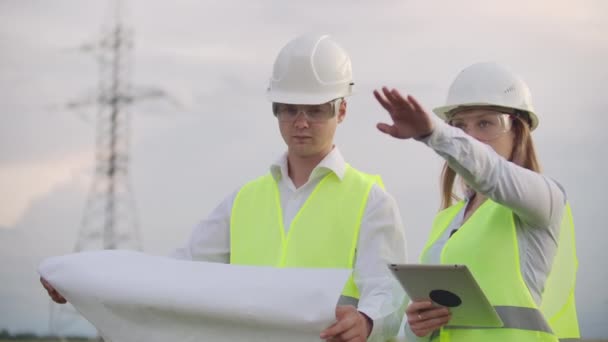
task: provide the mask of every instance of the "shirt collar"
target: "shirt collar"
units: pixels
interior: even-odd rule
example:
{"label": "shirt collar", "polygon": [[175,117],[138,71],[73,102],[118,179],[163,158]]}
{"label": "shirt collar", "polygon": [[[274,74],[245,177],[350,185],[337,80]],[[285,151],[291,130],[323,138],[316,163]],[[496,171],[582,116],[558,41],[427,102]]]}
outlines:
{"label": "shirt collar", "polygon": [[[346,163],[338,148],[335,145],[330,152],[313,170],[310,176],[311,179],[323,176],[332,171],[341,181],[343,179],[346,169]],[[271,174],[276,181],[279,181],[280,179],[289,177],[288,174],[287,151],[282,156],[275,161],[270,167]]]}

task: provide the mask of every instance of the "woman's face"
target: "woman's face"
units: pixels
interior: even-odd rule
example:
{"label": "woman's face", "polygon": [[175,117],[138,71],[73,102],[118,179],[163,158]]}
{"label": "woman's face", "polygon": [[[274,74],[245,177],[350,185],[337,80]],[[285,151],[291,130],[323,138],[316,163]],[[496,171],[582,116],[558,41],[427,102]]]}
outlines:
{"label": "woman's face", "polygon": [[461,129],[471,136],[482,142],[487,144],[493,148],[497,153],[506,159],[510,159],[514,143],[514,134],[511,128],[513,119],[511,115],[499,112],[495,110],[484,108],[471,108],[460,111],[450,117],[448,123],[453,126]]}

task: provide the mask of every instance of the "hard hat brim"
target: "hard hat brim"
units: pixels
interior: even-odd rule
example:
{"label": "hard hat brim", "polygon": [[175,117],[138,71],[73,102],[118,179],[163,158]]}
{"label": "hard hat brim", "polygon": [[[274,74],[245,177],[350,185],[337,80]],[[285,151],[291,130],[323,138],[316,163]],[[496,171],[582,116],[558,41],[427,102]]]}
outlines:
{"label": "hard hat brim", "polygon": [[332,95],[330,94],[296,94],[289,92],[277,92],[276,90],[272,92],[267,92],[267,98],[270,102],[277,103],[293,104],[308,105],[318,105],[326,103],[336,99],[345,97],[351,95],[350,93],[348,94],[337,93]]}

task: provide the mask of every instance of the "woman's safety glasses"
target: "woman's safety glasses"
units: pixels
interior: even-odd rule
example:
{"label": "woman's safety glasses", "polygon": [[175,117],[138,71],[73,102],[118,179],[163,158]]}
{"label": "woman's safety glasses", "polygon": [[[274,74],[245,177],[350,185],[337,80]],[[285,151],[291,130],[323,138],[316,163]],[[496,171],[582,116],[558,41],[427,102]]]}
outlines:
{"label": "woman's safety glasses", "polygon": [[509,114],[494,112],[484,112],[486,113],[472,114],[464,114],[456,113],[448,120],[448,124],[461,129],[468,134],[482,141],[490,141],[497,138],[511,129],[512,122],[511,115]]}

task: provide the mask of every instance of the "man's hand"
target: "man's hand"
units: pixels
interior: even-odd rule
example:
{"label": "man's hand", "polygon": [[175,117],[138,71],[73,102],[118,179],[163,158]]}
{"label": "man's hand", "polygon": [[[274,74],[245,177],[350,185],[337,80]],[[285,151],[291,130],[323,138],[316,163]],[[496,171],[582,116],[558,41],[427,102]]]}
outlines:
{"label": "man's hand", "polygon": [[346,306],[338,306],[336,309],[336,316],[337,322],[319,334],[321,338],[329,341],[342,342],[348,341],[353,342],[365,342],[370,334],[373,326],[372,320],[368,317],[360,312],[353,306],[348,305]]}
{"label": "man's hand", "polygon": [[40,277],[40,281],[45,289],[46,289],[49,295],[53,301],[59,304],[64,304],[68,301],[58,292],[57,292],[53,286],[47,282],[44,278]]}

